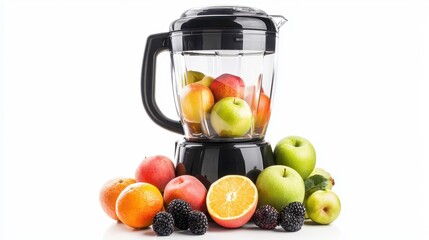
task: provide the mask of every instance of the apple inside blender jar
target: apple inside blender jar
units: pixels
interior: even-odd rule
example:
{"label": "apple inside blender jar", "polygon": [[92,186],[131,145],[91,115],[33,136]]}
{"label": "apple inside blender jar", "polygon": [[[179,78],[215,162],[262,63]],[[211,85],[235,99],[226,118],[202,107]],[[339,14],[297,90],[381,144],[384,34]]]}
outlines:
{"label": "apple inside blender jar", "polygon": [[184,123],[188,130],[192,135],[200,135],[202,132],[201,123],[206,121],[212,108],[214,104],[214,98],[212,93],[210,89],[206,86],[197,82],[186,85],[182,90],[180,96],[180,105],[183,119]]}

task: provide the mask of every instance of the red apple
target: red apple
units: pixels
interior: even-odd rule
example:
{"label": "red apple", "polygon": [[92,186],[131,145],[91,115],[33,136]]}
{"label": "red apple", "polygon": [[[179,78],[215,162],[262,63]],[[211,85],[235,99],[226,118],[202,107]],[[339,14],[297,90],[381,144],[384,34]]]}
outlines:
{"label": "red apple", "polygon": [[209,113],[214,104],[214,98],[212,93],[209,88],[202,84],[198,83],[192,83],[185,86],[182,91],[180,95],[180,102],[182,114],[185,121],[192,123],[200,123],[202,119],[205,119],[207,114]]}
{"label": "red apple", "polygon": [[255,95],[251,94],[247,95],[245,99],[246,101],[251,107],[252,112],[254,116],[254,126],[256,131],[261,131],[265,128],[269,121],[270,117],[271,110],[270,109],[270,99],[266,94],[261,91],[259,97],[259,102]]}
{"label": "red apple", "polygon": [[198,210],[203,212],[207,212],[206,203],[207,188],[195,177],[190,175],[182,175],[175,178],[168,183],[164,190],[163,196],[164,198],[164,203],[165,209],[171,201],[175,199],[181,199],[189,203],[193,210]]}
{"label": "red apple", "polygon": [[170,182],[175,176],[175,168],[173,163],[171,159],[167,157],[160,155],[155,155],[157,156],[146,157],[139,165],[136,170],[135,174],[135,178],[137,182],[144,182],[149,183],[155,186],[162,192],[163,192],[168,182]]}
{"label": "red apple", "polygon": [[228,97],[235,97],[239,98],[244,99],[245,84],[243,80],[239,77],[231,74],[222,74],[214,80],[213,81],[210,86],[210,90],[211,90],[214,96],[214,98],[216,102],[223,98]]}
{"label": "red apple", "polygon": [[[246,86],[245,93],[245,100],[249,105],[251,108],[253,114],[256,115],[257,108],[257,87],[254,85],[249,85],[251,86]],[[261,88],[260,87],[260,92],[263,93],[263,89]]]}

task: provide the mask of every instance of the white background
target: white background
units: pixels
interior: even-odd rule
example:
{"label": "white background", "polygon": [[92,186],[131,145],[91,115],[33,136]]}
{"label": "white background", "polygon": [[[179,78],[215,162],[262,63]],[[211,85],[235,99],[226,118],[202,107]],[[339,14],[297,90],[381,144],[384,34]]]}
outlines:
{"label": "white background", "polygon": [[[102,211],[98,201],[98,193],[104,181],[117,176],[134,176],[135,167],[146,156],[162,154],[173,158],[174,143],[180,136],[160,128],[149,119],[142,106],[140,92],[140,70],[146,38],[150,34],[168,31],[169,24],[190,7],[223,3],[218,1],[154,1],[132,0],[2,0],[0,15],[0,95],[0,239],[138,239],[153,234],[150,230],[134,231],[109,219]],[[391,238],[428,239],[428,205],[429,96],[429,7],[422,1],[353,0],[349,1],[235,1],[236,4],[258,7],[271,14],[281,14],[289,20],[281,29],[277,81],[272,118],[266,137],[273,145],[287,135],[300,135],[310,140],[317,150],[317,165],[331,171],[337,183],[334,189],[342,201],[342,214],[331,226],[306,226],[298,233],[283,235],[276,231],[228,230],[216,228],[200,238],[236,238],[287,237],[291,239],[334,239]],[[163,54],[158,65],[157,100],[168,117],[176,118],[171,91],[168,55]],[[176,238],[189,236],[175,233]]]}

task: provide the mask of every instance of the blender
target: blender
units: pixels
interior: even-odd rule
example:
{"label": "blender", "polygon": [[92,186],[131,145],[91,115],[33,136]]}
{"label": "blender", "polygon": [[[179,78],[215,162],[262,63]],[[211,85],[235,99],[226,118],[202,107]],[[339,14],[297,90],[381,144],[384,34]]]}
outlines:
{"label": "blender", "polygon": [[[143,61],[141,81],[142,101],[148,115],[159,126],[185,136],[175,143],[176,175],[189,174],[195,176],[207,185],[226,175],[233,174],[245,175],[255,181],[257,176],[262,169],[274,164],[274,159],[271,145],[264,139],[271,113],[271,104],[275,85],[276,53],[279,29],[286,21],[284,17],[276,15],[270,15],[259,9],[241,6],[213,6],[189,9],[182,14],[180,18],[171,23],[169,32],[150,35],[147,40]],[[171,59],[172,86],[176,109],[180,120],[174,120],[165,116],[159,108],[155,99],[155,73],[157,55],[162,51],[169,51]]]}

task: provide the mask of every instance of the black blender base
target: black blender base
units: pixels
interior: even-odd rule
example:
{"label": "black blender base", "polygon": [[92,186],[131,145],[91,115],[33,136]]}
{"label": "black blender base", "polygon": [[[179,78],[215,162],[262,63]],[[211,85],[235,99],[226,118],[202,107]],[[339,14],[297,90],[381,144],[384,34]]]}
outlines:
{"label": "black blender base", "polygon": [[247,176],[255,182],[261,170],[274,164],[274,158],[271,146],[268,142],[264,141],[238,142],[192,142],[184,140],[176,142],[176,150],[175,155],[176,163],[176,174],[179,175],[187,174],[195,176],[208,187],[212,183],[223,176],[233,174]]}

